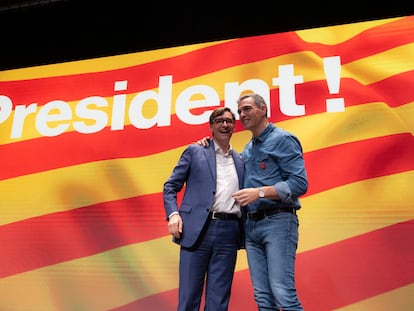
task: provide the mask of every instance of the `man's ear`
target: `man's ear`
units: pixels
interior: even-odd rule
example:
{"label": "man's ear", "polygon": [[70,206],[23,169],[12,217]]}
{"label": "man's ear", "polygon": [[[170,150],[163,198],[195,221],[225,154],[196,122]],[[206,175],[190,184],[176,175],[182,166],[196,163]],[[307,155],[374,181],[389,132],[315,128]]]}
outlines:
{"label": "man's ear", "polygon": [[265,117],[267,114],[267,105],[263,105],[262,107],[262,111],[264,114]]}

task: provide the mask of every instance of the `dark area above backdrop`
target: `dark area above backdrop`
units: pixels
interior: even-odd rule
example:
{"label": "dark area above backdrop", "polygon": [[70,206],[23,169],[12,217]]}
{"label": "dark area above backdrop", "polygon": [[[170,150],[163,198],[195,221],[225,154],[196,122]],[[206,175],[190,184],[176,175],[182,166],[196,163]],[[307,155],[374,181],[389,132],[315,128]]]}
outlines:
{"label": "dark area above backdrop", "polygon": [[361,7],[352,2],[324,1],[302,2],[296,1],[253,1],[248,3],[228,1],[213,2],[145,1],[47,0],[29,1],[9,0],[0,0],[0,25],[1,29],[0,62],[0,70],[11,69],[122,54],[189,44],[319,27],[409,15],[414,15],[414,1],[406,1],[397,0],[384,4],[373,1],[371,5],[365,1],[360,1]]}

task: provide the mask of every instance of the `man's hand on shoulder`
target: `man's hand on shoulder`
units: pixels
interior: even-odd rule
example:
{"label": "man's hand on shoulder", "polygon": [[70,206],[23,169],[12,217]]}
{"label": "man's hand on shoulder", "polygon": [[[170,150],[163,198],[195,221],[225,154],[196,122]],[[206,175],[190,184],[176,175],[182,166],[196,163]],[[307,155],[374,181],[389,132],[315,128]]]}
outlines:
{"label": "man's hand on shoulder", "polygon": [[207,147],[209,145],[211,138],[208,136],[206,136],[201,139],[195,142],[194,143],[204,147]]}

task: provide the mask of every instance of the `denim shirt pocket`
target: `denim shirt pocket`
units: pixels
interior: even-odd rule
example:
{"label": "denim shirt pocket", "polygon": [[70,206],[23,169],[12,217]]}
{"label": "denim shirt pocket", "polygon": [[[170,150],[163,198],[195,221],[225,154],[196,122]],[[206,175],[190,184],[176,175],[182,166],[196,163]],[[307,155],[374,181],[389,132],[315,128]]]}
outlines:
{"label": "denim shirt pocket", "polygon": [[256,162],[255,164],[257,167],[256,171],[261,178],[263,178],[268,179],[266,178],[274,179],[278,171],[278,165],[277,160],[272,157],[271,155],[267,154],[258,154],[256,157]]}

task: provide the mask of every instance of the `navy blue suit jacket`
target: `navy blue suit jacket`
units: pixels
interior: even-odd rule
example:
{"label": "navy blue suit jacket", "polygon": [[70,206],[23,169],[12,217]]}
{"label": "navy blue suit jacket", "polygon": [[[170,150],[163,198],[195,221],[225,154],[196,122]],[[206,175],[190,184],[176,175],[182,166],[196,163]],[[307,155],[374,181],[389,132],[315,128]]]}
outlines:
{"label": "navy blue suit jacket", "polygon": [[[213,205],[216,191],[216,157],[213,139],[208,146],[204,147],[197,144],[192,144],[187,147],[182,154],[169,179],[165,182],[163,192],[164,206],[167,219],[170,214],[175,211],[179,211],[183,221],[183,232],[180,239],[173,238],[174,242],[184,247],[190,248],[194,246],[198,239],[207,221]],[[239,181],[239,188],[242,189],[244,176],[244,164],[240,154],[233,150],[232,154]],[[177,194],[185,186],[185,190],[182,202],[180,207],[178,207]],[[244,247],[244,236],[242,233],[239,248]],[[240,220],[241,228],[241,232],[243,232],[243,227],[242,220]]]}

